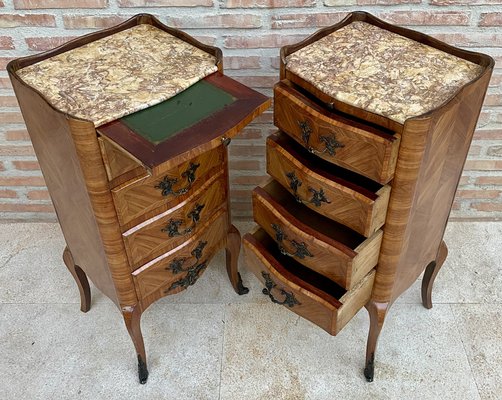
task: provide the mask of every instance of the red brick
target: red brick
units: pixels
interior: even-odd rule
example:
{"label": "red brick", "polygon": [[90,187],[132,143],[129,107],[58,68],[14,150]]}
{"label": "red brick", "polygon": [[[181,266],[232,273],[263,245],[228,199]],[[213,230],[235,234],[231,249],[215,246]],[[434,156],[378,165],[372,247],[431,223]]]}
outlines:
{"label": "red brick", "polygon": [[266,180],[269,179],[269,175],[242,175],[238,176],[234,176],[231,180],[232,184],[239,185],[254,185],[254,186],[258,185],[262,183]]}
{"label": "red brick", "polygon": [[454,5],[452,6],[461,5],[491,5],[502,4],[502,0],[430,0],[429,4],[434,5],[441,6]]}
{"label": "red brick", "polygon": [[498,198],[501,192],[497,190],[485,190],[479,189],[481,190],[458,190],[456,196],[459,198],[482,199],[491,199]]}
{"label": "red brick", "polygon": [[233,199],[244,199],[251,198],[251,195],[252,189],[242,189],[240,190],[231,190],[230,193],[230,197]]}
{"label": "red brick", "polygon": [[390,5],[409,4],[418,4],[422,2],[422,0],[358,0],[356,1],[357,5]]}
{"label": "red brick", "polygon": [[209,45],[213,45],[216,43],[216,39],[218,39],[214,36],[206,36],[192,35],[194,38],[203,43]]}
{"label": "red brick", "polygon": [[226,56],[223,61],[224,69],[229,70],[252,69],[260,69],[260,56]]}
{"label": "red brick", "polygon": [[35,155],[34,150],[32,146],[31,145],[25,146],[3,145],[0,145],[0,155],[3,156],[18,156]]}
{"label": "red brick", "polygon": [[25,130],[11,130],[5,132],[5,137],[7,141],[25,141],[30,140],[29,133]]}
{"label": "red brick", "polygon": [[67,42],[75,38],[75,36],[69,37],[34,37],[24,38],[30,50],[40,51],[44,51],[52,49],[58,47]]}
{"label": "red brick", "polygon": [[15,48],[12,37],[8,36],[0,36],[0,50],[10,50]]}
{"label": "red brick", "polygon": [[247,36],[241,36],[237,35],[233,36],[224,36],[224,47],[229,48],[243,49],[250,48],[278,48],[287,45],[296,43],[304,39],[307,35],[296,35],[266,34],[265,35]]}
{"label": "red brick", "polygon": [[0,161],[0,171],[5,171],[5,167],[3,163],[3,162]]}
{"label": "red brick", "polygon": [[435,33],[430,35],[440,40],[455,46],[470,47],[502,47],[502,34],[488,33],[471,33],[467,34],[461,33]]}
{"label": "red brick", "polygon": [[9,78],[0,78],[0,88],[3,89],[12,89],[12,86]]}
{"label": "red brick", "polygon": [[15,96],[0,96],[0,107],[18,107],[18,104]]}
{"label": "red brick", "polygon": [[251,160],[240,159],[236,160],[231,160],[229,163],[230,168],[234,171],[239,170],[247,170],[258,171],[260,168],[260,162],[256,160]]}
{"label": "red brick", "polygon": [[262,113],[262,114],[256,118],[255,118],[253,122],[256,124],[269,124],[273,123],[273,115],[272,111]]}
{"label": "red brick", "polygon": [[248,157],[265,156],[265,145],[233,145],[230,149],[230,155],[233,157]]}
{"label": "red brick", "polygon": [[54,212],[54,208],[53,208],[52,204],[24,204],[8,203],[0,204],[0,212],[17,212],[15,213],[24,212],[37,212],[50,213]]}
{"label": "red brick", "polygon": [[501,26],[502,24],[502,12],[491,12],[489,13],[481,13],[480,17],[479,26]]}
{"label": "red brick", "polygon": [[27,194],[27,198],[31,200],[50,200],[50,196],[48,191],[36,190],[34,191],[29,191]]}
{"label": "red brick", "polygon": [[6,190],[0,190],[0,198],[18,198],[17,192],[9,189],[4,189]]}
{"label": "red brick", "polygon": [[494,87],[499,86],[502,84],[502,74],[493,74],[490,81],[490,87]]}
{"label": "red brick", "polygon": [[272,88],[278,80],[278,76],[233,76],[234,79],[247,86],[255,88]]}
{"label": "red brick", "polygon": [[4,70],[9,62],[13,60],[13,59],[17,57],[0,57],[0,69]]}
{"label": "red brick", "polygon": [[38,162],[36,161],[13,161],[12,163],[17,170],[26,170],[31,171],[36,170],[40,170],[40,166]]}
{"label": "red brick", "polygon": [[44,180],[42,176],[38,176],[16,177],[10,177],[0,176],[0,186],[38,186],[42,187],[46,186]]}
{"label": "red brick", "polygon": [[480,154],[481,148],[480,146],[475,145],[471,145],[471,147],[469,149],[468,155],[471,156],[478,156]]}
{"label": "red brick", "polygon": [[206,6],[208,7],[213,6],[213,0],[117,0],[119,7],[187,7]]}
{"label": "red brick", "polygon": [[477,177],[475,181],[476,186],[477,185],[491,185],[502,186],[502,176],[483,176],[481,177]]}
{"label": "red brick", "polygon": [[220,15],[189,16],[168,18],[168,25],[180,28],[203,28],[207,29],[218,28],[257,28],[262,26],[261,17],[260,15],[248,14],[218,14]]}
{"label": "red brick", "polygon": [[228,8],[274,8],[297,7],[312,7],[316,5],[316,0],[226,0],[222,6]]}
{"label": "red brick", "polygon": [[323,27],[332,25],[342,20],[348,13],[342,12],[334,12],[330,13],[290,14],[272,15],[272,21],[271,25],[272,29],[295,28],[308,27],[306,28],[315,27]]}
{"label": "red brick", "polygon": [[55,17],[54,15],[46,14],[0,14],[0,28],[9,28],[25,26],[35,26],[54,27],[56,26]]}
{"label": "red brick", "polygon": [[491,212],[495,212],[502,211],[502,203],[475,203],[470,205],[470,207],[479,211]]}
{"label": "red brick", "polygon": [[22,123],[25,121],[24,120],[20,112],[0,112],[0,123]]}
{"label": "red brick", "polygon": [[487,94],[484,101],[484,106],[501,106],[502,104],[502,94]]}
{"label": "red brick", "polygon": [[426,11],[418,11],[397,11],[385,13],[380,13],[379,17],[387,22],[400,25],[427,26],[459,25],[469,25],[469,22],[471,14],[470,12],[456,11],[438,11],[434,12]]}
{"label": "red brick", "polygon": [[130,18],[130,16],[108,15],[91,16],[87,15],[63,15],[63,21],[65,29],[92,29],[97,28],[101,29],[111,27],[121,23]]}
{"label": "red brick", "polygon": [[242,139],[261,139],[262,137],[262,133],[261,129],[257,128],[253,128],[247,127],[249,128],[246,128],[241,132],[237,138]]}
{"label": "red brick", "polygon": [[252,203],[250,199],[249,201],[245,202],[232,202],[232,204],[231,206],[233,210],[243,211],[247,211],[251,212],[252,210]]}
{"label": "red brick", "polygon": [[465,164],[465,170],[474,170],[489,171],[502,170],[502,161],[494,160],[467,160]]}
{"label": "red brick", "polygon": [[14,0],[14,9],[49,9],[72,8],[106,8],[108,5],[108,0]]}
{"label": "red brick", "polygon": [[459,185],[467,185],[469,183],[470,177],[468,176],[461,176],[461,178],[459,182]]}

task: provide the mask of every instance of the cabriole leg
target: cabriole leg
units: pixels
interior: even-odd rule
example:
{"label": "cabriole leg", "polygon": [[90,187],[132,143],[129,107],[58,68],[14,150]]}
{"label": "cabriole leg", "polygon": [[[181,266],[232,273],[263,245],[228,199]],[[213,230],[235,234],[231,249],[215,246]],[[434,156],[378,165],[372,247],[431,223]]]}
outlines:
{"label": "cabriole leg", "polygon": [[83,270],[79,266],[75,264],[73,257],[68,247],[66,247],[63,253],[63,260],[66,266],[72,275],[74,279],[77,284],[80,294],[81,304],[81,311],[85,313],[89,311],[90,307],[91,300],[91,296],[90,289],[87,277]]}
{"label": "cabriole leg", "polygon": [[382,328],[388,307],[388,303],[377,303],[371,300],[365,305],[365,306],[369,313],[370,319],[370,328],[367,343],[366,356],[366,360],[364,372],[364,376],[368,382],[372,382],[374,377],[375,356],[378,339]]}
{"label": "cabriole leg", "polygon": [[423,276],[421,293],[423,306],[428,309],[432,308],[432,290],[435,279],[445,260],[448,254],[448,250],[446,245],[444,241],[442,241],[439,249],[437,259],[433,261],[427,266]]}
{"label": "cabriole leg", "polygon": [[228,275],[233,287],[237,294],[241,295],[249,293],[249,288],[244,287],[240,273],[238,271],[238,260],[240,251],[241,241],[241,237],[239,232],[237,228],[233,225],[231,225],[228,234],[227,238],[226,257],[226,266]]}
{"label": "cabriole leg", "polygon": [[140,325],[141,314],[142,312],[139,306],[129,307],[123,310],[123,317],[128,331],[136,350],[138,362],[138,370],[139,382],[142,384],[146,384],[148,377],[148,372],[146,360],[146,355],[143,338]]}

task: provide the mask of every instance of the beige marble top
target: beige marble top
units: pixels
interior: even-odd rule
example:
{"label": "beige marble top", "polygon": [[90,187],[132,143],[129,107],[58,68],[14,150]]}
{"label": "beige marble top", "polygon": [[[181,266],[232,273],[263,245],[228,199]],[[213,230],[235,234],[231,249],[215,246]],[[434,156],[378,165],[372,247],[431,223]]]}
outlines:
{"label": "beige marble top", "polygon": [[143,24],[125,30],[45,60],[17,71],[20,78],[39,91],[58,109],[73,116],[92,121],[98,126],[134,112],[147,108],[170,98],[217,70],[215,57],[151,25]]}
{"label": "beige marble top", "polygon": [[312,84],[322,92],[338,100],[402,123],[407,119],[427,112],[439,106],[451,97],[460,87],[477,77],[482,71],[482,67],[436,49],[364,22],[356,21],[289,55],[286,59],[286,69]]}

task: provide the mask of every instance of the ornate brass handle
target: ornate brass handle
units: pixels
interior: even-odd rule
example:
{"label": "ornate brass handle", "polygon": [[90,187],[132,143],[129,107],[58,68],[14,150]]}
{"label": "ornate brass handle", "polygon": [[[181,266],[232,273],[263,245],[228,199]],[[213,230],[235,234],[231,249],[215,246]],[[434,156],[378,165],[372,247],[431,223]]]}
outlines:
{"label": "ornate brass handle", "polygon": [[262,289],[262,293],[270,298],[272,302],[278,304],[282,305],[286,305],[291,308],[295,305],[301,305],[301,303],[297,300],[292,292],[288,292],[283,289],[279,290],[284,297],[283,301],[278,300],[272,295],[271,290],[277,286],[272,280],[269,273],[262,271],[261,273],[265,281],[265,288]]}
{"label": "ornate brass handle", "polygon": [[163,232],[167,232],[169,237],[185,235],[192,232],[195,228],[197,224],[200,220],[200,214],[202,210],[205,206],[205,204],[199,205],[201,204],[196,203],[195,208],[186,215],[192,221],[192,225],[186,228],[180,232],[179,227],[185,222],[180,219],[170,219],[165,227],[160,230]]}
{"label": "ornate brass handle", "polygon": [[306,121],[298,121],[298,125],[299,125],[302,136],[302,140],[305,146],[310,153],[317,154],[322,154],[327,152],[329,155],[334,156],[336,155],[336,148],[342,148],[346,146],[337,140],[335,134],[319,136],[319,141],[324,143],[325,148],[321,151],[315,149],[309,145],[309,142],[312,131],[310,124]]}
{"label": "ornate brass handle", "polygon": [[[290,240],[279,225],[275,224],[271,224],[271,228],[272,227],[276,233],[276,239],[278,243],[278,248],[281,254],[302,259],[303,259],[307,256],[310,257],[314,257],[307,248],[306,244],[303,242],[300,243],[295,240]],[[283,241],[289,241],[291,245],[295,248],[295,253],[289,253],[283,245]]]}
{"label": "ornate brass handle", "polygon": [[159,184],[155,186],[156,189],[160,189],[162,196],[166,196],[170,195],[179,196],[187,193],[191,187],[196,178],[195,174],[201,163],[196,164],[191,162],[188,168],[180,175],[187,180],[187,185],[179,190],[174,190],[173,186],[178,182],[178,178],[172,178],[166,175]]}
{"label": "ornate brass handle", "polygon": [[207,266],[207,260],[199,262],[202,257],[203,248],[207,245],[207,241],[199,241],[197,246],[193,251],[192,249],[191,255],[196,259],[195,263],[191,266],[187,268],[183,268],[183,265],[187,259],[186,257],[180,258],[175,258],[165,269],[170,271],[174,274],[178,274],[186,271],[186,275],[182,278],[172,283],[170,287],[164,292],[167,293],[170,291],[179,287],[186,288],[192,285],[196,282],[199,277],[201,273]]}
{"label": "ornate brass handle", "polygon": [[[299,180],[294,171],[285,173],[289,181],[289,186],[292,190],[296,201],[303,204],[305,202],[299,196],[298,191],[298,187],[302,186],[302,182]],[[308,191],[312,193],[312,198],[308,202],[313,204],[317,207],[321,206],[321,203],[325,203],[330,204],[331,202],[326,196],[323,189],[321,187],[318,191],[309,186]]]}

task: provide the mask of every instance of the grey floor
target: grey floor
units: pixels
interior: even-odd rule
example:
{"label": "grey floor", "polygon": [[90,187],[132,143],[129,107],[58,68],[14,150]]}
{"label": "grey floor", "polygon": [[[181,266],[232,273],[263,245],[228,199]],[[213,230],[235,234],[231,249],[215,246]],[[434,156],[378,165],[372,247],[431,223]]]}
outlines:
{"label": "grey floor", "polygon": [[[243,278],[251,290],[248,295],[240,297],[234,294],[227,280],[222,253],[218,255],[196,285],[179,295],[162,299],[150,307],[144,315],[142,321],[150,371],[149,382],[144,386],[137,383],[134,351],[119,312],[109,300],[92,288],[92,309],[86,314],[80,313],[78,294],[74,282],[62,263],[63,240],[58,224],[1,224],[0,233],[0,399],[305,399],[502,399],[502,222],[456,222],[449,224],[446,236],[450,254],[437,279],[433,295],[434,307],[428,311],[420,305],[420,282],[413,286],[391,309],[379,342],[375,382],[366,384],[362,374],[368,319],[366,311],[362,309],[336,338],[281,307],[270,303],[253,277],[243,269]],[[252,225],[240,223],[239,228],[245,232]]]}

